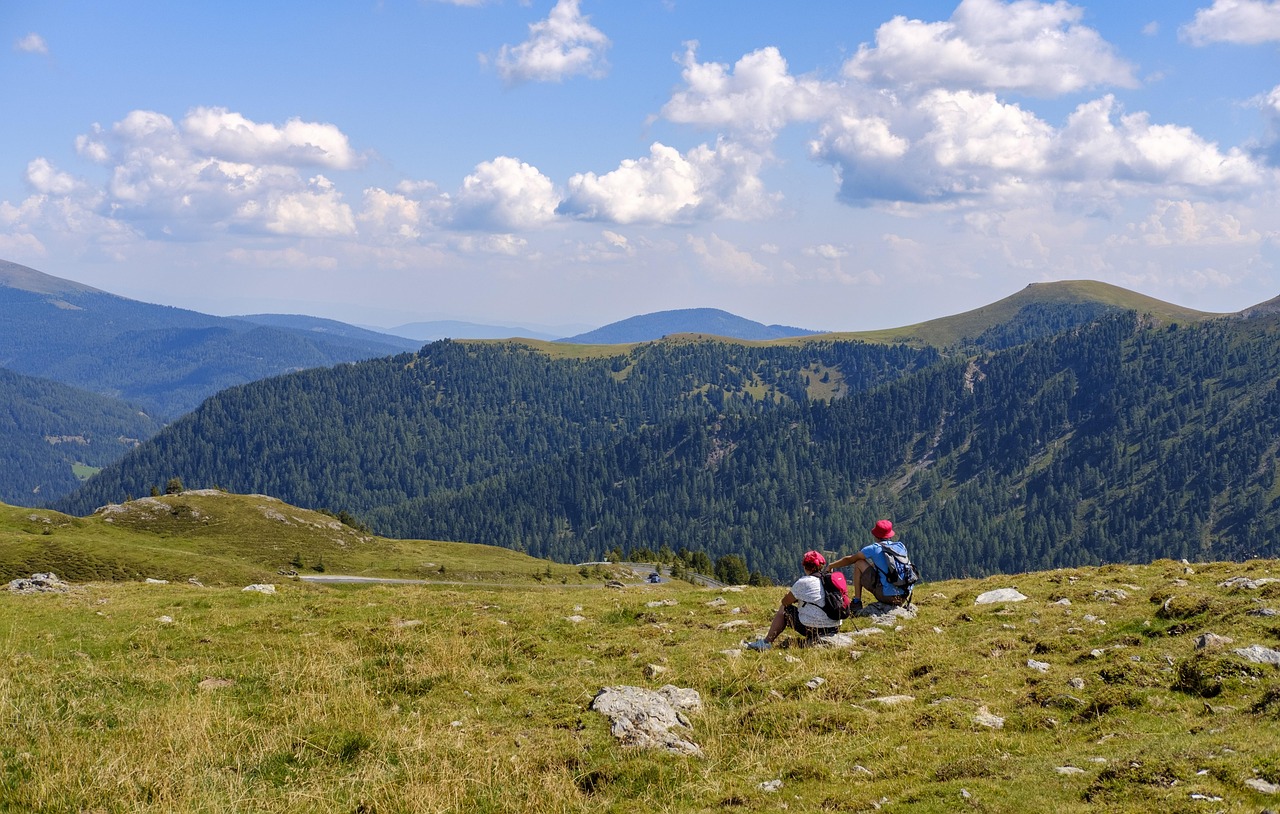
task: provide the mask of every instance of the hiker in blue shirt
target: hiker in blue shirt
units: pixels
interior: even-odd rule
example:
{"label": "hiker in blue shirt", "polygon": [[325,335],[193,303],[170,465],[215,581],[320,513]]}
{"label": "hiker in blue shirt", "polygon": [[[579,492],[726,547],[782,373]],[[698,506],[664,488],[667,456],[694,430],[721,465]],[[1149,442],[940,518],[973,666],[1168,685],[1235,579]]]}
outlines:
{"label": "hiker in blue shirt", "polygon": [[905,545],[899,541],[890,540],[895,534],[891,520],[883,519],[876,522],[870,531],[877,542],[869,544],[856,553],[840,558],[831,564],[829,569],[833,570],[852,565],[854,569],[854,577],[852,581],[853,595],[850,605],[851,610],[861,609],[863,605],[861,597],[863,588],[868,589],[880,603],[893,606],[901,606],[909,602],[911,593],[910,588],[901,588],[891,584],[887,575],[891,572],[889,558],[895,554],[906,560],[907,556]]}
{"label": "hiker in blue shirt", "polygon": [[805,644],[813,644],[819,637],[833,635],[839,631],[840,621],[829,617],[823,607],[824,589],[819,574],[826,564],[826,559],[820,552],[810,551],[803,554],[802,565],[805,575],[799,578],[783,598],[781,605],[775,614],[768,632],[764,638],[748,643],[747,648],[754,650],[769,650],[776,638],[786,627],[790,627],[805,638]]}

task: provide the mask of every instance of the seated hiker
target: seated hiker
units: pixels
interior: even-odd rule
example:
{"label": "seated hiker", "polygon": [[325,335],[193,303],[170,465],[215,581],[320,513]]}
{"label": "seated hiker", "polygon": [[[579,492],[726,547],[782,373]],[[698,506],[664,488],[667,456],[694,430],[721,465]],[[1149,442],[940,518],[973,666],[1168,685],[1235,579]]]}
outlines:
{"label": "seated hiker", "polygon": [[[883,519],[876,522],[870,532],[877,541],[863,547],[859,552],[841,558],[831,563],[830,570],[852,565],[854,569],[853,596],[850,606],[852,610],[862,609],[862,592],[864,588],[870,591],[878,602],[888,605],[901,606],[910,602],[911,586],[917,578],[914,568],[910,564],[904,543],[890,539],[896,534],[890,520]],[[905,563],[908,573],[899,575],[895,560]]]}
{"label": "seated hiker", "polygon": [[802,565],[805,574],[794,583],[784,597],[765,637],[749,643],[747,647],[754,650],[766,650],[771,648],[773,642],[786,627],[790,627],[797,633],[805,637],[805,644],[813,643],[818,637],[833,635],[839,631],[840,620],[831,618],[823,608],[824,590],[819,574],[826,564],[826,559],[820,552],[810,551],[803,554]]}

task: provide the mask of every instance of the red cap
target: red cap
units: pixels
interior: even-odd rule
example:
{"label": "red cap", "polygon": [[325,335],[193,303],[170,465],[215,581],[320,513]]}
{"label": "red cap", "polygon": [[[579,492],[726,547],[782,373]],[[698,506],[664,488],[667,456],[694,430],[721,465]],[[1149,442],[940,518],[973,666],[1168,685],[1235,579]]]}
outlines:
{"label": "red cap", "polygon": [[883,540],[893,536],[894,532],[891,520],[883,519],[876,522],[871,531],[872,535],[878,539]]}
{"label": "red cap", "polygon": [[805,566],[811,565],[820,568],[825,566],[827,562],[823,554],[817,551],[809,551],[804,554],[802,561]]}

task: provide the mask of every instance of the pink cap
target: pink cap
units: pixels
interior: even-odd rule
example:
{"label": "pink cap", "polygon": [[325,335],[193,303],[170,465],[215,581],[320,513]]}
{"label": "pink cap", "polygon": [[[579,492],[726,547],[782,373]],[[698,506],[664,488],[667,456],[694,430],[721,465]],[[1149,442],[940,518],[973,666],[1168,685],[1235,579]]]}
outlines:
{"label": "pink cap", "polygon": [[827,561],[822,553],[812,550],[805,553],[802,560],[804,565],[812,565],[820,568],[825,566]]}

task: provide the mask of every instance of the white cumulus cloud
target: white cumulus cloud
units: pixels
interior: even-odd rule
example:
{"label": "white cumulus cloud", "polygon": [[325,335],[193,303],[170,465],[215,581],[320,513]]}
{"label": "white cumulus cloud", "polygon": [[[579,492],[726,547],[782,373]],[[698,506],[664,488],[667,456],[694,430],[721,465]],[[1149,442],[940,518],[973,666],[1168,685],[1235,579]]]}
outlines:
{"label": "white cumulus cloud", "polygon": [[1027,0],[1008,3],[997,0],[963,0],[948,21],[934,23],[897,16],[877,29],[875,46],[863,45],[845,67],[845,76],[879,86],[892,87],[934,86],[1020,92],[1040,96],[1054,96],[1103,85],[1136,87],[1132,66],[1118,57],[1111,46],[1093,29],[1080,24],[1084,9],[1066,2],[1043,3]]}
{"label": "white cumulus cloud", "polygon": [[602,32],[590,24],[589,18],[581,13],[578,0],[558,0],[547,19],[529,25],[530,37],[516,46],[504,45],[497,56],[496,62],[499,73],[508,84],[528,81],[559,81],[573,75],[602,76],[607,70],[605,54],[611,44],[609,38]]}
{"label": "white cumulus cloud", "polygon": [[1204,45],[1216,42],[1251,44],[1280,41],[1280,0],[1214,0],[1211,7],[1198,9],[1192,22],[1180,29],[1180,35],[1194,45]]}
{"label": "white cumulus cloud", "polygon": [[713,233],[705,239],[694,235],[687,235],[687,243],[705,270],[714,277],[736,283],[765,282],[769,277],[766,267],[755,260],[748,251],[740,249],[728,241]]}
{"label": "white cumulus cloud", "polygon": [[345,236],[354,233],[355,217],[332,182],[325,175],[303,176],[299,168],[319,166],[343,171],[360,164],[345,135],[331,125],[292,120],[280,125],[258,123],[223,108],[195,108],[179,123],[161,112],[137,109],[109,127],[95,126],[75,140],[78,154],[107,170],[108,176],[99,188],[90,190],[88,182],[75,181],[42,158],[32,162],[28,177],[32,187],[45,194],[76,198],[76,206],[95,211],[101,219],[84,222],[101,226],[105,220],[118,221],[157,238],[180,237],[186,239],[230,230],[301,236]]}
{"label": "white cumulus cloud", "polygon": [[834,83],[790,76],[786,61],[776,47],[767,47],[743,56],[733,67],[717,63],[699,63],[696,58],[697,42],[691,42],[686,44],[682,75],[687,89],[677,91],[662,109],[663,116],[673,122],[771,135],[791,122],[817,119],[835,102],[837,87]]}
{"label": "white cumulus cloud", "polygon": [[1151,246],[1221,246],[1237,244],[1255,244],[1263,239],[1258,231],[1244,226],[1239,218],[1208,203],[1183,200],[1158,200],[1146,220],[1132,226],[1130,235],[1119,238],[1119,242],[1138,242]]}
{"label": "white cumulus cloud", "polygon": [[571,176],[560,212],[575,218],[620,223],[684,223],[711,218],[750,219],[768,213],[775,203],[758,176],[764,157],[750,149],[722,140],[712,148],[704,144],[683,154],[674,148],[655,142],[646,158],[624,160],[617,169],[602,175],[588,172]]}
{"label": "white cumulus cloud", "polygon": [[534,167],[515,158],[500,156],[490,161],[481,163],[465,179],[453,202],[452,218],[454,225],[464,228],[510,230],[524,230],[544,226],[554,220],[560,196],[552,181]]}
{"label": "white cumulus cloud", "polygon": [[15,42],[15,49],[21,52],[45,55],[49,53],[47,44],[43,37],[36,33],[32,32],[22,37]]}
{"label": "white cumulus cloud", "polygon": [[182,129],[194,149],[237,161],[278,163],[295,166],[321,166],[334,169],[350,169],[358,164],[359,158],[353,151],[346,135],[333,125],[290,119],[282,126],[253,122],[242,115],[222,108],[196,107],[182,120]]}
{"label": "white cumulus cloud", "polygon": [[420,202],[402,194],[389,192],[379,188],[368,188],[363,192],[363,209],[356,219],[363,225],[363,229],[367,234],[386,236],[401,240],[415,240],[421,236],[422,206]]}
{"label": "white cumulus cloud", "polygon": [[1256,190],[1275,180],[1275,174],[1237,147],[1224,150],[1184,126],[1153,123],[1145,112],[1126,114],[1111,95],[1079,105],[1062,128],[1055,128],[1022,107],[1000,101],[994,94],[934,89],[915,97],[897,98],[861,115],[843,113],[824,124],[810,146],[813,158],[836,168],[841,200],[858,205],[881,201],[936,203],[971,201],[1012,202],[1027,194],[1049,194],[1062,183],[1073,185],[1073,193],[1109,196],[1117,193],[1174,195],[1191,188],[1205,194],[1227,195]]}
{"label": "white cumulus cloud", "polygon": [[80,185],[72,176],[64,172],[58,171],[46,158],[37,158],[29,163],[26,174],[26,179],[28,183],[37,193],[55,196],[66,196],[75,191]]}

